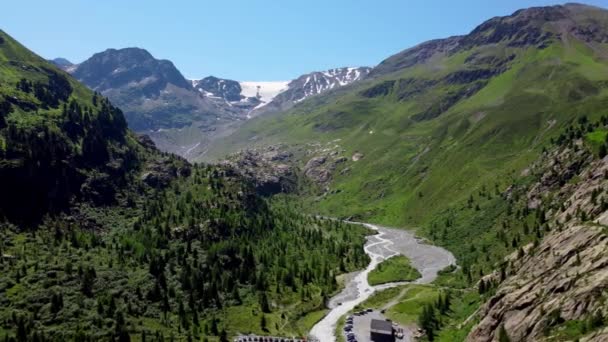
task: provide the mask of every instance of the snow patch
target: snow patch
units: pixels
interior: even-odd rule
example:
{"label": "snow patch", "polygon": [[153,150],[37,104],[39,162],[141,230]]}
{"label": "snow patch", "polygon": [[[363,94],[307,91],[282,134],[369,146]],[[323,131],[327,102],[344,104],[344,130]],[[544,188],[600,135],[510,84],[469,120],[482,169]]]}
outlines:
{"label": "snow patch", "polygon": [[260,82],[252,81],[241,81],[240,84],[242,89],[241,94],[246,97],[256,97],[258,93],[258,85],[259,89],[260,100],[264,102],[268,102],[272,100],[275,96],[284,91],[288,88],[289,81],[280,81],[272,82],[264,81]]}

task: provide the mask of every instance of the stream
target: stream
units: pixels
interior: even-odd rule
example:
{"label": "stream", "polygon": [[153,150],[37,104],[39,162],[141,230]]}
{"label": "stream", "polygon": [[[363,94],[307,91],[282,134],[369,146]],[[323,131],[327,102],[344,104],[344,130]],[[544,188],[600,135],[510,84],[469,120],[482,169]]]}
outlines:
{"label": "stream", "polygon": [[[363,225],[378,232],[374,235],[368,236],[364,250],[371,260],[368,266],[364,270],[359,272],[347,282],[344,289],[338,294],[330,299],[328,303],[329,311],[326,316],[315,325],[310,332],[310,336],[321,342],[335,342],[336,338],[334,334],[338,320],[344,315],[366,300],[375,292],[410,283],[419,284],[428,284],[437,278],[438,271],[456,262],[455,257],[448,251],[439,247],[426,244],[411,232],[404,230],[387,228],[367,223]],[[387,259],[398,254],[404,255],[410,259],[412,265],[423,275],[414,282],[401,282],[389,283],[371,287],[367,279],[369,273],[376,268],[378,264]]]}

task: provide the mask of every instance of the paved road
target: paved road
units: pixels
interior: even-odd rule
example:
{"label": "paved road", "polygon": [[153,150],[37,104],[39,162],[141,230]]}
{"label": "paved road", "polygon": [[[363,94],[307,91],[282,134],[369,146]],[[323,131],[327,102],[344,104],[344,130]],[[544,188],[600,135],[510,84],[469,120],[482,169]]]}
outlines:
{"label": "paved road", "polygon": [[415,237],[413,233],[403,230],[386,228],[370,224],[363,224],[367,227],[379,233],[368,237],[364,249],[371,259],[370,264],[350,281],[341,292],[329,301],[328,306],[331,310],[327,315],[312,328],[310,335],[322,342],[335,342],[334,332],[339,318],[370,297],[374,292],[409,283],[401,282],[385,284],[373,287],[368,284],[367,275],[382,261],[395,255],[402,254],[410,259],[412,264],[423,276],[413,283],[426,284],[432,282],[437,276],[437,272],[455,262],[454,256],[449,252],[439,247],[426,244]]}

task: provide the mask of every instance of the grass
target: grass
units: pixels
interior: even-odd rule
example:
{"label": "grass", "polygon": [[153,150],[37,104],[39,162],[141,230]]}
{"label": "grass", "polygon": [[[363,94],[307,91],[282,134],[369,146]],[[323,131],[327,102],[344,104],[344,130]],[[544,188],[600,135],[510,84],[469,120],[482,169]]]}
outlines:
{"label": "grass", "polygon": [[601,144],[606,142],[606,138],[608,134],[608,131],[602,130],[598,130],[591,132],[586,135],[586,139],[590,142],[596,144]]}
{"label": "grass", "polygon": [[[349,161],[335,171],[329,184],[330,192],[320,196],[321,190],[315,189],[297,195],[309,212],[336,217],[345,217],[397,227],[419,227],[417,233],[453,252],[462,268],[450,274],[441,274],[434,284],[465,292],[455,304],[447,325],[437,338],[442,341],[450,341],[450,335],[465,339],[467,326],[458,328],[457,322],[466,319],[481,302],[479,295],[469,289],[478,277],[495,269],[503,258],[518,247],[534,240],[533,234],[525,233],[524,222],[531,228],[536,224],[534,213],[520,216],[515,212],[523,210],[523,205],[515,199],[512,203],[504,197],[505,190],[513,184],[524,187],[532,180],[521,174],[563,130],[584,114],[592,121],[608,113],[606,94],[608,86],[598,81],[598,76],[605,74],[608,63],[595,57],[594,52],[578,43],[566,46],[556,42],[543,49],[497,46],[478,48],[435,59],[431,65],[418,65],[380,78],[363,81],[356,85],[305,101],[288,112],[256,118],[246,123],[242,129],[212,146],[209,155],[219,156],[231,149],[281,143],[296,150],[303,147],[312,152],[299,160],[301,166],[318,151],[337,144]],[[448,108],[436,118],[424,121],[411,120],[413,116],[457,86],[439,82],[429,88],[416,89],[421,93],[402,99],[398,98],[399,87],[394,87],[386,97],[364,98],[361,92],[389,80],[411,79],[439,81],[447,74],[472,67],[463,62],[475,53],[484,56],[515,56],[504,73],[492,77],[480,91]],[[409,322],[415,321],[423,303],[434,300],[438,292],[437,287],[411,289],[400,303],[388,311],[394,319]],[[373,296],[364,306],[380,306],[399,293],[400,289],[391,289]],[[596,131],[585,136],[588,144],[597,145],[604,141],[608,132]],[[380,273],[380,282],[393,278],[398,272],[391,269]],[[355,163],[349,159],[357,151],[365,156]],[[310,147],[312,142],[318,143],[320,147]]]}
{"label": "grass", "polygon": [[400,294],[404,290],[409,288],[414,285],[404,285],[402,286],[394,287],[383,291],[377,292],[369,298],[364,302],[355,307],[354,311],[360,311],[367,308],[380,309],[387,303]]}
{"label": "grass", "polygon": [[[348,172],[336,171],[330,186],[332,193],[319,197],[316,190],[303,197],[311,212],[334,216],[350,217],[393,226],[413,226],[426,225],[435,218],[438,212],[464,200],[483,186],[506,188],[511,178],[533,161],[545,145],[567,124],[583,113],[596,118],[608,112],[595,81],[586,77],[594,69],[599,75],[606,67],[605,63],[593,60],[591,51],[584,49],[566,49],[557,43],[543,50],[500,47],[479,51],[485,55],[516,55],[507,71],[490,79],[487,85],[476,94],[460,101],[433,120],[413,121],[411,117],[455,85],[440,84],[421,91],[421,95],[399,100],[394,95],[378,98],[363,98],[359,93],[388,79],[413,78],[437,80],[464,67],[463,61],[476,50],[454,54],[436,62],[444,68],[412,68],[375,80],[364,81],[348,90],[340,90],[304,102],[285,113],[260,117],[246,123],[239,131],[212,146],[209,155],[218,157],[230,149],[280,143],[296,146],[317,142],[324,146],[338,144],[347,158],[358,151],[365,155],[359,162],[347,162]],[[555,59],[563,58],[572,62],[555,65]]]}
{"label": "grass", "polygon": [[319,311],[314,311],[307,314],[296,322],[297,330],[301,336],[305,336],[312,328],[312,327],[322,319],[328,311],[326,310],[317,310]]}
{"label": "grass", "polygon": [[453,341],[464,341],[472,326],[476,323],[475,319],[470,320],[467,324],[461,324],[468,318],[473,315],[481,303],[482,299],[474,289],[452,290],[446,288],[433,285],[416,285],[411,284],[389,289],[376,293],[363,303],[358,306],[355,310],[360,310],[364,308],[372,308],[378,310],[385,309],[388,303],[400,297],[398,303],[386,310],[385,315],[390,319],[403,325],[416,325],[420,314],[424,305],[430,303],[434,303],[437,299],[440,293],[449,291],[452,299],[450,309],[446,316],[442,316],[443,327],[439,332],[435,340],[444,342]]}
{"label": "grass", "polygon": [[407,257],[399,255],[390,258],[380,263],[376,269],[369,273],[368,278],[370,285],[377,285],[394,282],[405,281],[412,281],[421,277],[421,274],[413,267],[411,265],[410,261]]}
{"label": "grass", "polygon": [[346,315],[343,316],[338,319],[336,326],[336,327],[334,331],[334,337],[335,335],[337,341],[340,342],[344,342],[347,340],[346,339],[341,328],[344,327],[346,320]]}
{"label": "grass", "polygon": [[430,303],[435,301],[440,293],[440,289],[431,285],[419,285],[409,284],[407,285],[392,288],[378,292],[356,307],[354,311],[370,308],[377,310],[383,310],[386,305],[397,297],[403,295],[397,304],[387,309],[384,315],[393,320],[404,325],[415,323],[421,311],[424,304]]}
{"label": "grass", "polygon": [[589,144],[591,148],[596,154],[599,153],[600,147],[601,145],[605,145],[607,141],[608,135],[608,131],[600,129],[599,130],[595,130],[586,134],[585,137],[585,141]]}
{"label": "grass", "polygon": [[418,317],[422,311],[423,306],[426,304],[435,302],[437,300],[440,290],[433,286],[417,285],[411,285],[408,289],[405,295],[399,303],[386,311],[386,316],[395,321],[405,325],[417,322]]}

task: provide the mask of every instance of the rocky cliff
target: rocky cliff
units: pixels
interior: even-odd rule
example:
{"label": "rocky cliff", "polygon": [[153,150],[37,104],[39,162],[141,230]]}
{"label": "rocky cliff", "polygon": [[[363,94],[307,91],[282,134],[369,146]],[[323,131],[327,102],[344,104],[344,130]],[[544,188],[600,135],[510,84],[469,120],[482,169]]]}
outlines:
{"label": "rocky cliff", "polygon": [[[507,257],[503,266],[507,276],[480,311],[480,321],[469,334],[468,341],[503,341],[505,333],[511,341],[568,340],[583,337],[589,341],[606,341],[606,331],[598,330],[604,325],[608,312],[606,304],[608,284],[608,209],[606,192],[608,188],[608,157],[596,160],[585,146],[583,139],[577,139],[568,146],[544,155],[542,159],[524,173],[536,174],[538,178],[527,193],[528,208],[538,208],[546,215],[547,223],[536,233],[545,237],[524,247]],[[485,283],[499,282],[497,272],[484,278]]]}

